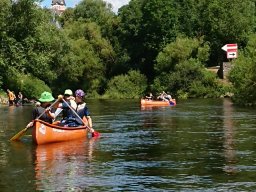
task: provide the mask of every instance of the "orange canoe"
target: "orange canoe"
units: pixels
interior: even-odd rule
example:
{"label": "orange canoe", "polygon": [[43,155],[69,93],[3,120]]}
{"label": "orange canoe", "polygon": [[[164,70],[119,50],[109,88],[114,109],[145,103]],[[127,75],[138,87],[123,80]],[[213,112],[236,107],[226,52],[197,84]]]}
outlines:
{"label": "orange canoe", "polygon": [[87,126],[71,127],[67,127],[59,126],[55,124],[50,124],[45,122],[41,120],[35,120],[35,125],[32,132],[32,137],[34,142],[38,145],[50,143],[67,141],[76,140],[82,138],[86,138],[88,133],[88,131]]}
{"label": "orange canoe", "polygon": [[153,100],[141,99],[141,106],[175,106],[176,104],[176,100],[174,99],[169,100],[171,101],[165,101]]}

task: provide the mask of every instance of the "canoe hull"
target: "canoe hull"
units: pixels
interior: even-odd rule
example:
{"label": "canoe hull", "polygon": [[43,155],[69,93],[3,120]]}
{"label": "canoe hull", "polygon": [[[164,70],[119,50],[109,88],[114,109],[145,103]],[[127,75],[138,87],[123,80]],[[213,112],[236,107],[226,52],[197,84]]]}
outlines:
{"label": "canoe hull", "polygon": [[174,99],[169,100],[171,101],[161,101],[153,100],[141,99],[141,106],[175,106],[176,104],[176,100]]}
{"label": "canoe hull", "polygon": [[50,124],[40,120],[35,120],[35,125],[32,132],[32,137],[35,144],[39,145],[43,144],[59,142],[77,140],[77,139],[86,138],[88,133],[88,129],[84,126],[78,127],[63,127],[52,124]]}

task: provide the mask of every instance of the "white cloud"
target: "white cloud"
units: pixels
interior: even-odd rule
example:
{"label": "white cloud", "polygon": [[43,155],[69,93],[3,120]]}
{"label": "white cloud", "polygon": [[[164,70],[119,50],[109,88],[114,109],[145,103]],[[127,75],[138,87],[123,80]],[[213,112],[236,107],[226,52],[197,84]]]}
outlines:
{"label": "white cloud", "polygon": [[112,4],[113,6],[113,11],[117,13],[118,9],[124,5],[128,4],[130,0],[104,0],[107,2]]}
{"label": "white cloud", "polygon": [[[73,6],[77,5],[81,0],[73,0],[72,2]],[[67,2],[67,1],[66,0],[66,2]]]}

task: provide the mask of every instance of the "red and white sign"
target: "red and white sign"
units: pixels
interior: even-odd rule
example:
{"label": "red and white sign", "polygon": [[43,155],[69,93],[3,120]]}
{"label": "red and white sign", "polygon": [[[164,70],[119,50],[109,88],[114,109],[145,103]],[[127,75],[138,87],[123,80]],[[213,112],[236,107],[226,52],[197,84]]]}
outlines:
{"label": "red and white sign", "polygon": [[223,46],[222,49],[223,50],[227,52],[227,58],[237,58],[237,54],[238,56],[237,51],[238,47],[237,44],[227,44]]}
{"label": "red and white sign", "polygon": [[237,58],[237,49],[228,49],[227,52],[227,56],[228,60],[230,58]]}
{"label": "red and white sign", "polygon": [[227,51],[229,50],[227,49],[238,49],[238,48],[237,44],[227,44],[223,46],[222,49],[222,50]]}

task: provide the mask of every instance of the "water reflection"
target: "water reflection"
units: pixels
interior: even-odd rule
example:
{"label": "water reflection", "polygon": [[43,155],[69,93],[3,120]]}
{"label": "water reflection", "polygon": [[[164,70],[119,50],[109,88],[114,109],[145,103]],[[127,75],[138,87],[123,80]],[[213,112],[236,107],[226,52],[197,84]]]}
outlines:
{"label": "water reflection", "polygon": [[84,139],[82,140],[67,142],[57,143],[45,145],[40,145],[36,147],[35,154],[35,166],[36,188],[38,190],[49,191],[66,191],[73,190],[77,191],[83,188],[78,180],[84,175],[86,175],[85,170],[85,166],[87,171],[87,172],[91,172],[89,164],[93,159],[93,154],[95,138],[92,138],[86,141]]}
{"label": "water reflection", "polygon": [[141,107],[141,111],[155,111],[163,109],[169,110],[175,108],[175,106],[141,106],[140,109]]}
{"label": "water reflection", "polygon": [[157,106],[141,106],[141,111],[149,111],[160,110],[158,109],[163,107],[159,106],[161,107]]}
{"label": "water reflection", "polygon": [[223,124],[224,134],[224,145],[223,143],[224,149],[224,154],[226,162],[226,164],[223,169],[225,172],[229,174],[233,174],[237,173],[236,164],[235,166],[236,161],[236,157],[234,141],[234,137],[235,133],[233,120],[232,117],[234,116],[233,111],[233,106],[232,102],[228,99],[224,99],[223,102],[223,110],[224,116],[223,114],[224,120]]}
{"label": "water reflection", "polygon": [[90,107],[97,131],[102,132],[102,137],[98,140],[85,140],[41,146],[31,145],[31,136],[24,136],[21,143],[10,143],[8,139],[22,129],[27,123],[31,115],[31,108],[0,108],[1,113],[0,120],[0,177],[0,191],[125,191],[251,191],[255,191],[256,187],[255,177],[256,171],[255,160],[256,120],[255,109],[239,108],[226,99],[192,99],[179,102],[178,106],[141,109],[138,101],[104,101],[89,101]]}

